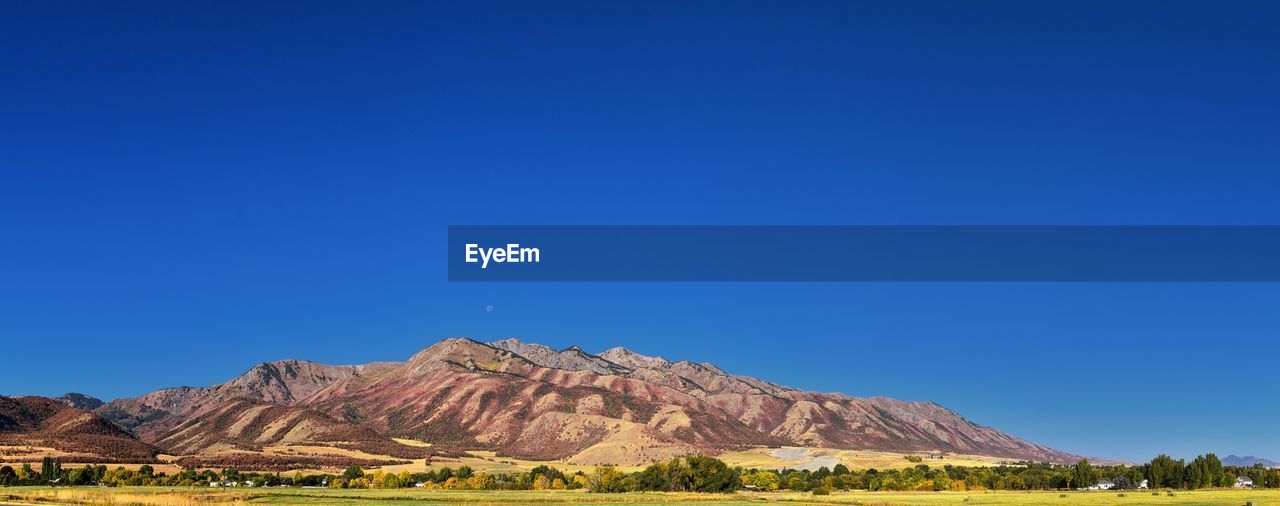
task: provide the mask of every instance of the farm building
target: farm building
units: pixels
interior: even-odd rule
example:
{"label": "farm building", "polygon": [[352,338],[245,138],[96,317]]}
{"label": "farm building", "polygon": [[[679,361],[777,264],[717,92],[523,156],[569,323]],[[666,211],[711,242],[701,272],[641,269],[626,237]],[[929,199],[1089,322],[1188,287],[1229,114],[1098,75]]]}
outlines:
{"label": "farm building", "polygon": [[1115,487],[1115,483],[1109,480],[1103,479],[1099,480],[1097,484],[1087,487],[1087,490],[1110,490]]}
{"label": "farm building", "polygon": [[1233,486],[1233,487],[1238,488],[1254,488],[1254,483],[1250,477],[1246,476],[1242,476],[1237,478]]}

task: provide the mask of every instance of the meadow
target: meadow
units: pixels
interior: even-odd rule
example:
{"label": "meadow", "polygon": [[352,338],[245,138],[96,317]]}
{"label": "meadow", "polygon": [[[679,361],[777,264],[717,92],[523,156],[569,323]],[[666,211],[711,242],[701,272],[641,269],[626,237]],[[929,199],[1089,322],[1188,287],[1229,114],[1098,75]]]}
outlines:
{"label": "meadow", "polygon": [[788,492],[717,494],[665,493],[592,494],[580,491],[424,491],[408,489],[385,490],[265,489],[213,490],[201,488],[137,487],[115,488],[91,487],[61,488],[39,487],[0,488],[0,504],[62,504],[164,506],[277,504],[284,505],[405,505],[425,502],[503,505],[539,504],[636,505],[647,504],[697,503],[703,505],[744,505],[768,502],[800,504],[899,505],[1020,505],[1035,504],[1097,506],[1120,505],[1247,505],[1280,505],[1280,490],[1210,490],[1169,493],[1165,491],[1088,492],[837,492],[827,496],[814,496],[808,493]]}

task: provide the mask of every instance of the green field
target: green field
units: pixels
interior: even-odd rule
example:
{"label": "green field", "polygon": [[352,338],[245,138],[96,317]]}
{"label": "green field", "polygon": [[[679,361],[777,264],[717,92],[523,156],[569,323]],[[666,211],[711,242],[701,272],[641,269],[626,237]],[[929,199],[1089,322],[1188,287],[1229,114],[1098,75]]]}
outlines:
{"label": "green field", "polygon": [[853,492],[819,496],[793,492],[720,494],[658,493],[590,494],[579,491],[421,491],[405,489],[387,490],[268,489],[214,490],[195,488],[140,487],[118,488],[79,487],[75,488],[13,487],[0,489],[0,504],[63,504],[163,506],[261,504],[304,505],[404,505],[424,502],[508,505],[531,504],[663,504],[693,502],[706,505],[739,505],[779,502],[802,504],[917,505],[1013,505],[1036,504],[1062,505],[1244,505],[1250,501],[1257,505],[1280,505],[1280,490],[1251,491],[1227,490],[1176,492],[1171,497],[1165,492],[1124,492],[1124,497],[1115,492],[1071,492],[1062,497],[1060,492],[975,492],[915,493]]}

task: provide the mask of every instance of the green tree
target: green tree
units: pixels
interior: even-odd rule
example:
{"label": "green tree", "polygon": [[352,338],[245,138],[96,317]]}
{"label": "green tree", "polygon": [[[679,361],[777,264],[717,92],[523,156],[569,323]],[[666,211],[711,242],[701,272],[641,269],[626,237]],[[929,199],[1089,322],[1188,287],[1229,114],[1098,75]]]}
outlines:
{"label": "green tree", "polygon": [[363,470],[357,465],[352,465],[347,468],[344,472],[342,476],[344,480],[350,481],[364,476],[365,474]]}
{"label": "green tree", "polygon": [[1208,453],[1205,458],[1207,470],[1208,486],[1230,486],[1230,484],[1224,484],[1224,470],[1222,462],[1214,453]]}
{"label": "green tree", "polygon": [[1086,459],[1081,459],[1074,467],[1073,480],[1077,488],[1086,488],[1098,482],[1094,476],[1092,467]]}
{"label": "green tree", "polygon": [[1147,466],[1147,476],[1150,488],[1173,487],[1179,487],[1184,467],[1182,461],[1176,461],[1167,455],[1161,454],[1152,460]]}
{"label": "green tree", "polygon": [[619,493],[625,491],[624,484],[625,475],[612,466],[598,466],[594,470],[587,478],[586,488],[593,493]]}
{"label": "green tree", "polygon": [[689,490],[696,492],[731,492],[741,488],[740,474],[731,469],[721,460],[708,456],[694,455],[686,458],[685,462],[689,469],[691,478]]}
{"label": "green tree", "polygon": [[779,475],[771,471],[764,470],[742,475],[742,481],[744,485],[751,486],[756,490],[765,491],[774,491],[778,489],[781,483]]}

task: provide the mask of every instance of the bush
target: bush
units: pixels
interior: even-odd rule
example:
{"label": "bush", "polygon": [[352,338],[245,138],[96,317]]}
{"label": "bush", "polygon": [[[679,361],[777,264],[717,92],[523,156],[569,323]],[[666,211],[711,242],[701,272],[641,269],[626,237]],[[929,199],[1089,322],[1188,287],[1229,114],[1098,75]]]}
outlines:
{"label": "bush", "polygon": [[821,495],[822,496],[830,495],[830,490],[824,487],[817,487],[812,490],[812,495],[817,496]]}

